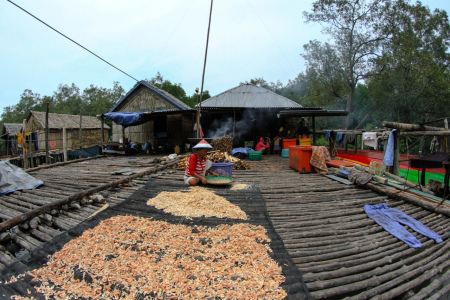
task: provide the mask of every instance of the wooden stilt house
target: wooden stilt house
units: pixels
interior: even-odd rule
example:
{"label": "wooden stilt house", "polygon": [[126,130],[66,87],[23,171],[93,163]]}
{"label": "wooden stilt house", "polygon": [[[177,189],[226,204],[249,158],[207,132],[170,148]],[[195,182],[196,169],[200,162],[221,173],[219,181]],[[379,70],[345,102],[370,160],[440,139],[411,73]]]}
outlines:
{"label": "wooden stilt house", "polygon": [[[51,150],[63,149],[64,143],[64,130],[65,134],[66,146],[67,150],[80,149],[80,116],[63,114],[49,113],[48,119],[49,137],[49,145]],[[31,131],[32,135],[32,141],[35,145],[34,149],[37,151],[45,151],[46,112],[30,111],[30,112],[26,120],[26,126],[27,136]],[[82,148],[86,148],[101,144],[101,130],[102,126],[101,122],[97,117],[87,116],[82,116],[81,120],[82,126]],[[106,137],[109,126],[105,124],[103,129]]]}
{"label": "wooden stilt house", "polygon": [[[142,144],[149,142],[154,146],[161,145],[172,147],[175,145],[181,145],[188,137],[192,137],[193,131],[193,125],[196,111],[183,102],[172,95],[142,80],[134,86],[108,113],[102,116],[113,120],[112,131],[112,142],[118,142],[125,138],[132,142],[136,142]],[[113,114],[127,113],[139,115],[139,121],[136,121],[123,123],[111,117]]]}
{"label": "wooden stilt house", "polygon": [[21,150],[19,148],[17,135],[21,130],[23,125],[20,123],[4,123],[3,126],[2,134],[1,138],[4,139],[5,143],[5,154],[8,155],[15,155],[20,154]]}

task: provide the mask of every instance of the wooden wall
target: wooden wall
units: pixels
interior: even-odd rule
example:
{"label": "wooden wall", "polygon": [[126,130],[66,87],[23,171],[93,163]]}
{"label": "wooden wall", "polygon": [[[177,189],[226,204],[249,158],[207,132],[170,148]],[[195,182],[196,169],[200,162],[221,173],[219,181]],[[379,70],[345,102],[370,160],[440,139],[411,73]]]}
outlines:
{"label": "wooden wall", "polygon": [[[179,114],[175,115],[168,115],[167,118],[166,123],[167,140],[169,144],[176,145],[182,145],[187,142],[187,138],[193,137],[193,120],[192,115],[186,115]],[[125,136],[130,141],[142,144],[149,142],[154,146],[154,136],[155,132],[154,127],[154,121],[150,121],[141,125],[127,127],[125,130]],[[117,142],[122,138],[122,126],[113,124],[112,141]]]}
{"label": "wooden wall", "polygon": [[164,108],[175,108],[175,106],[168,102],[159,98],[155,95],[147,90],[143,89],[133,98],[129,101],[122,107],[121,107],[120,111],[127,112],[133,112],[146,111]]}
{"label": "wooden wall", "polygon": [[[165,123],[166,121],[167,142],[173,145],[181,145],[186,142],[188,137],[192,137],[193,128],[192,115],[185,115],[177,114],[175,115],[167,115]],[[168,102],[159,98],[147,90],[143,89],[134,97],[123,106],[119,111],[126,112],[130,112],[149,111],[164,108],[175,108],[175,106]],[[125,136],[130,141],[142,144],[149,142],[154,146],[155,136],[155,122],[162,122],[159,120],[157,121],[150,121],[141,125],[134,126],[130,126],[125,129]],[[112,141],[117,142],[123,137],[122,130],[122,126],[113,123],[112,128]]]}
{"label": "wooden wall", "polygon": [[[125,137],[129,139],[130,141],[139,143],[144,144],[145,142],[149,142],[153,144],[154,140],[154,125],[152,120],[143,124],[135,126],[130,126],[125,129]],[[113,124],[112,137],[112,141],[117,142],[122,138],[122,126],[120,125]]]}
{"label": "wooden wall", "polygon": [[[83,129],[82,134],[82,147],[85,148],[91,147],[96,145],[101,146],[101,129]],[[63,129],[50,129],[49,132],[50,150],[60,149],[61,151],[63,148]],[[66,129],[66,144],[67,150],[72,150],[80,148],[79,139],[79,129]],[[38,130],[38,151],[45,151],[45,130]],[[108,130],[104,129],[105,140],[108,135]],[[56,146],[51,147],[53,141]]]}

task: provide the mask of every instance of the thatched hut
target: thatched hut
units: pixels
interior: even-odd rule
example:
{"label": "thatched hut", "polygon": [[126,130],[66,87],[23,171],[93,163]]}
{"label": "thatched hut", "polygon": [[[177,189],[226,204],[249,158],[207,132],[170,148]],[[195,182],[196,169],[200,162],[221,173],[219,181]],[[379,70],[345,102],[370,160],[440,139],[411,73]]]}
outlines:
{"label": "thatched hut", "polygon": [[[192,136],[193,130],[193,122],[196,111],[191,108],[186,104],[172,95],[142,80],[134,86],[108,113],[102,116],[113,120],[112,131],[112,141],[117,142],[126,137],[129,141],[141,143],[149,142],[153,145],[163,144],[168,145],[181,145],[187,138]],[[114,118],[117,114],[126,113],[130,115],[133,121],[128,122]]]}
{"label": "thatched hut", "polygon": [[5,140],[5,146],[6,155],[14,155],[19,154],[20,150],[18,146],[18,138],[17,134],[21,131],[23,125],[20,123],[4,123],[3,125],[2,134],[1,138]]}
{"label": "thatched hut", "polygon": [[[73,115],[50,113],[48,115],[49,140],[50,150],[63,149],[63,140],[64,128],[66,133],[66,146],[67,150],[78,149],[80,148],[80,115]],[[31,132],[33,135],[33,144],[37,142],[36,151],[45,151],[45,140],[46,118],[46,112],[30,111],[30,112],[26,120],[26,127],[27,135]],[[101,144],[101,130],[102,126],[101,122],[98,118],[90,116],[82,116],[81,120],[82,126],[82,147],[86,148]],[[107,131],[109,127],[105,123],[104,128],[104,133],[107,137]]]}

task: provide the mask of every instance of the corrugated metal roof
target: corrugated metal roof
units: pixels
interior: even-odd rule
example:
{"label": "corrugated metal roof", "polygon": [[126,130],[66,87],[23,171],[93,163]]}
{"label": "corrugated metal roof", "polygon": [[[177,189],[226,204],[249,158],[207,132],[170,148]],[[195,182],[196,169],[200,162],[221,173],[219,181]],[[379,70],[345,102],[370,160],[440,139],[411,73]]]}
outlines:
{"label": "corrugated metal roof", "polygon": [[[63,114],[49,113],[49,129],[75,128],[79,128],[80,115],[73,115]],[[101,128],[101,121],[97,117],[87,116],[82,116],[82,128],[87,129],[97,129]],[[45,128],[45,112],[31,111],[27,118],[27,122],[33,114],[36,120],[42,128]],[[104,124],[104,128],[109,128],[108,124]]]}
{"label": "corrugated metal roof", "polygon": [[3,126],[3,135],[7,134],[8,135],[15,135],[22,130],[22,128],[23,124],[19,123],[4,123]]}
{"label": "corrugated metal roof", "polygon": [[203,101],[202,100],[201,107],[233,107],[256,108],[297,108],[302,107],[300,104],[283,96],[277,94],[265,88],[249,84],[245,84],[228,90],[220,94]]}

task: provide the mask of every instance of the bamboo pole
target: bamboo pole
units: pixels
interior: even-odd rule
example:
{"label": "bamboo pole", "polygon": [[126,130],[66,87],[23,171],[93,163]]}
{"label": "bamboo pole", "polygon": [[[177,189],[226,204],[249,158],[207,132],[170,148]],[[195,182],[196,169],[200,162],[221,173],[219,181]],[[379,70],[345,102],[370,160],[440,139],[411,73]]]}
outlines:
{"label": "bamboo pole", "polygon": [[399,130],[408,131],[444,131],[447,129],[436,127],[427,126],[416,124],[409,124],[405,123],[391,122],[385,121],[382,123],[383,127],[399,129]]}
{"label": "bamboo pole", "polygon": [[101,116],[101,152],[99,153],[103,153],[104,141],[104,122],[103,113]]}
{"label": "bamboo pole", "polygon": [[400,141],[398,131],[394,131],[394,154],[393,167],[393,171],[392,173],[397,176],[399,176],[400,164],[400,149],[399,151],[400,145],[399,147]]}
{"label": "bamboo pole", "polygon": [[384,195],[397,199],[401,199],[414,204],[422,207],[430,211],[434,211],[450,217],[450,207],[445,206],[441,206],[435,209],[435,201],[430,200],[430,201],[423,200],[408,193],[401,193],[397,190],[391,190],[372,183],[367,183],[366,186],[372,190]]}
{"label": "bamboo pole", "polygon": [[67,141],[66,128],[64,128],[62,129],[63,137],[63,149],[64,161],[65,163],[68,159],[67,152]]}
{"label": "bamboo pole", "polygon": [[402,136],[450,136],[450,131],[448,130],[444,130],[440,131],[416,131],[400,132],[399,134]]}
{"label": "bamboo pole", "polygon": [[197,138],[202,138],[199,136],[200,128],[201,106],[203,93],[204,83],[205,72],[207,59],[208,46],[209,42],[209,38],[211,21],[213,4],[213,0],[211,0],[210,12],[209,19],[208,27],[206,44],[205,53],[204,64],[203,68],[202,81],[200,93],[199,108],[197,124]]}
{"label": "bamboo pole", "polygon": [[28,169],[27,172],[30,172],[38,170],[43,169],[51,168],[64,165],[69,164],[80,162],[93,159],[96,159],[104,157],[104,155],[100,155],[98,156],[81,159],[77,159],[64,162],[55,163],[50,165],[43,165],[36,167],[32,169]]}
{"label": "bamboo pole", "polygon": [[27,168],[27,158],[26,141],[26,119],[23,119],[22,134],[22,141],[21,141],[22,146],[23,164],[23,169],[26,170]]}
{"label": "bamboo pole", "polygon": [[34,164],[32,154],[33,150],[32,152],[33,137],[32,133],[30,133],[30,137],[29,150],[29,154],[28,153],[27,158],[28,160],[28,155],[29,155],[30,161],[30,165],[32,169],[34,166]]}
{"label": "bamboo pole", "polygon": [[80,125],[79,130],[79,157],[81,160],[82,156],[82,109],[80,109],[80,122],[79,127]]}
{"label": "bamboo pole", "polygon": [[50,164],[49,149],[49,105],[48,101],[46,106],[46,110],[45,133],[45,142],[46,160],[46,164]]}

